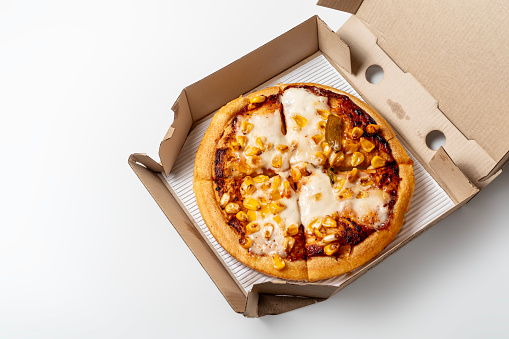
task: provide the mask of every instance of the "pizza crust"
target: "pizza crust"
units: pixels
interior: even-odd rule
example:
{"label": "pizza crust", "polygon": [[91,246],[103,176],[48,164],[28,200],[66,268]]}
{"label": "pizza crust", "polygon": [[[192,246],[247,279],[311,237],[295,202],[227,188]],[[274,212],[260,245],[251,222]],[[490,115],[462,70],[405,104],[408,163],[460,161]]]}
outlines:
{"label": "pizza crust", "polygon": [[400,183],[398,189],[398,198],[391,215],[390,222],[388,227],[373,233],[360,243],[354,246],[350,254],[347,259],[342,259],[334,257],[314,257],[308,258],[308,277],[309,281],[315,281],[330,278],[350,271],[365,264],[376,256],[392,242],[401,229],[404,220],[404,216],[408,211],[415,184],[414,183],[413,166],[409,164],[401,164],[399,168]]}
{"label": "pizza crust", "polygon": [[[204,136],[196,155],[194,171],[194,190],[199,208],[203,218],[215,239],[220,243],[225,250],[242,263],[260,272],[279,278],[291,280],[304,280],[315,281],[332,277],[348,272],[364,264],[380,253],[396,236],[400,230],[404,219],[404,214],[408,211],[414,188],[413,163],[400,143],[396,140],[394,131],[382,117],[368,105],[359,99],[347,93],[328,86],[310,83],[296,83],[269,87],[251,94],[245,97],[241,96],[222,107],[214,116],[209,127]],[[239,243],[240,236],[228,225],[218,204],[217,195],[214,189],[214,173],[215,155],[218,143],[233,117],[242,111],[249,103],[249,99],[259,95],[269,96],[277,94],[287,88],[299,85],[313,86],[349,97],[352,101],[374,119],[379,126],[382,137],[389,143],[393,157],[399,165],[399,175],[401,179],[398,189],[397,200],[391,215],[389,226],[373,233],[360,243],[354,246],[348,257],[343,259],[333,256],[311,257],[306,260],[287,261],[284,270],[276,270],[272,257],[266,256],[253,256],[248,250],[241,247]]]}
{"label": "pizza crust", "polygon": [[197,203],[203,218],[213,236],[221,245],[225,250],[242,263],[260,272],[276,277],[289,280],[307,280],[307,275],[306,260],[287,261],[284,270],[278,270],[274,267],[274,263],[272,257],[265,256],[261,257],[256,257],[250,254],[247,249],[242,248],[239,244],[239,235],[227,224],[217,203],[213,182],[208,180],[198,180],[194,182],[193,188],[197,199]]}

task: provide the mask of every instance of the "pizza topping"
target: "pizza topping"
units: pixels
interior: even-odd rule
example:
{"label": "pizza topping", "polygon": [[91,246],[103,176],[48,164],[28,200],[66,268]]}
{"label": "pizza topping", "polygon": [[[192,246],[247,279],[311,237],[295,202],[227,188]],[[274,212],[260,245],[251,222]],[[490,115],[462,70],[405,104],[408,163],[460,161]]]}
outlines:
{"label": "pizza topping", "polygon": [[299,226],[296,224],[290,224],[286,229],[286,231],[287,235],[291,236],[296,235],[299,231]]}
{"label": "pizza topping", "polygon": [[323,238],[323,242],[328,243],[330,243],[338,240],[339,238],[338,234],[334,233],[329,235],[328,235]]}
{"label": "pizza topping", "polygon": [[380,168],[386,165],[386,160],[379,156],[374,156],[371,161],[371,165],[375,168]]}
{"label": "pizza topping", "polygon": [[240,221],[247,221],[248,219],[246,212],[242,211],[240,211],[236,214],[236,218]]}
{"label": "pizza topping", "polygon": [[368,124],[366,127],[366,131],[371,134],[377,133],[380,129],[380,126],[375,124]]}
{"label": "pizza topping", "polygon": [[256,211],[260,209],[261,207],[261,205],[259,201],[253,198],[248,198],[243,201],[243,205],[246,209]]}
{"label": "pizza topping", "polygon": [[[302,116],[297,114],[291,117],[296,124],[301,128],[296,130],[300,130],[301,129],[306,126],[307,122],[307,119],[303,117]],[[294,130],[296,127],[297,126],[294,126]]]}
{"label": "pizza topping", "polygon": [[251,222],[246,225],[246,234],[248,234],[248,235],[259,231],[260,229],[260,228],[259,224],[252,222]]}
{"label": "pizza topping", "polygon": [[273,256],[274,266],[277,270],[282,270],[285,266],[285,262],[278,254],[274,254]]}
{"label": "pizza topping", "polygon": [[342,122],[341,118],[335,115],[329,115],[325,127],[325,139],[331,146],[335,151],[341,151],[342,127]]}
{"label": "pizza topping", "polygon": [[227,205],[230,200],[230,194],[226,192],[225,192],[221,198],[220,201],[220,205],[221,207],[225,207]]}
{"label": "pizza topping", "polygon": [[352,155],[351,161],[351,165],[354,166],[358,166],[364,162],[365,157],[362,153],[358,152],[354,152]]}
{"label": "pizza topping", "polygon": [[236,203],[228,203],[225,207],[225,209],[226,213],[231,214],[235,214],[239,212],[240,208],[240,206]]}
{"label": "pizza topping", "polygon": [[295,239],[292,237],[285,237],[284,239],[283,246],[286,251],[289,252],[292,250],[295,244]]}
{"label": "pizza topping", "polygon": [[336,243],[332,243],[330,244],[329,244],[324,247],[324,251],[326,255],[331,256],[335,254],[338,250],[339,249],[339,245]]}
{"label": "pizza topping", "polygon": [[367,152],[370,152],[375,148],[375,144],[368,140],[369,139],[361,138],[361,142],[360,143],[363,150]]}
{"label": "pizza topping", "polygon": [[364,133],[363,129],[359,127],[354,127],[351,133],[352,140],[353,139],[359,139]]}
{"label": "pizza topping", "polygon": [[264,95],[260,95],[256,96],[250,99],[250,103],[262,103],[266,100],[266,96]]}
{"label": "pizza topping", "polygon": [[242,247],[247,249],[251,247],[252,243],[251,239],[248,237],[244,237],[240,239],[240,244]]}
{"label": "pizza topping", "polygon": [[[386,226],[395,201],[399,182],[397,170],[382,171],[394,165],[389,145],[379,132],[380,126],[346,96],[334,95],[310,86],[296,86],[285,89],[279,96],[275,95],[268,98],[262,95],[253,97],[244,111],[233,119],[223,147],[216,150],[216,178],[235,178],[235,185],[218,188],[219,205],[223,208],[228,222],[241,236],[240,245],[253,255],[272,256],[276,269],[285,269],[285,258],[290,261],[307,256],[324,255],[342,258],[350,253],[353,246],[363,240],[373,232]],[[248,175],[242,180],[238,179],[238,174]],[[302,224],[305,238],[299,233]],[[389,184],[394,178],[398,179],[395,184]]]}
{"label": "pizza topping", "polygon": [[244,120],[241,124],[241,129],[242,133],[246,134],[250,132],[253,128],[254,126],[253,124],[249,122]]}

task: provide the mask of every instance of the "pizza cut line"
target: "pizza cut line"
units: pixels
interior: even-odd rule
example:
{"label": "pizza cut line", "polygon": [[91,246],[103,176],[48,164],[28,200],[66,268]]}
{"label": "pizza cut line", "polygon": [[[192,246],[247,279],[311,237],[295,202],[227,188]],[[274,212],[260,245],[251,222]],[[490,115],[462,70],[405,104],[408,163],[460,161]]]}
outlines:
{"label": "pizza cut line", "polygon": [[333,277],[350,271],[366,263],[382,251],[395,237],[401,228],[414,188],[413,163],[387,123],[377,112],[354,96],[330,87],[316,84],[299,83],[270,87],[231,101],[215,114],[196,154],[194,174],[194,189],[199,209],[206,224],[217,241],[234,257],[249,267],[269,275],[289,280],[314,281]]}

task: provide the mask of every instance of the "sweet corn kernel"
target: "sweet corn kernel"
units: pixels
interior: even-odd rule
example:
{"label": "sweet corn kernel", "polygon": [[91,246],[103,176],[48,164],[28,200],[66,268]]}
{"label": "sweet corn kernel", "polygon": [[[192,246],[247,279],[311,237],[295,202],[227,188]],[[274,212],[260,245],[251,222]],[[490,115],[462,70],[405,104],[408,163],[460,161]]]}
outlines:
{"label": "sweet corn kernel", "polygon": [[351,182],[353,182],[356,178],[358,174],[358,170],[357,168],[353,168],[348,174],[347,176],[347,180]]}
{"label": "sweet corn kernel", "polygon": [[254,182],[258,183],[262,183],[268,181],[269,179],[269,177],[265,175],[259,175],[253,178]]}
{"label": "sweet corn kernel", "polygon": [[313,231],[314,235],[319,238],[323,238],[324,236],[325,235],[321,232],[320,228],[314,228]]}
{"label": "sweet corn kernel", "polygon": [[257,200],[253,198],[248,198],[243,201],[243,206],[247,209],[255,211],[259,210],[261,207],[260,202]]}
{"label": "sweet corn kernel", "polygon": [[246,146],[247,142],[247,137],[242,135],[237,135],[239,136],[236,136],[237,143],[239,144],[241,148],[244,148]]}
{"label": "sweet corn kernel", "polygon": [[281,202],[277,201],[276,201],[269,203],[269,211],[274,214],[278,214],[282,212],[286,207],[286,205]]}
{"label": "sweet corn kernel", "polygon": [[266,96],[262,95],[257,95],[259,96],[256,96],[252,98],[251,98],[249,102],[253,104],[254,103],[262,103],[266,100]]}
{"label": "sweet corn kernel", "polygon": [[220,200],[220,205],[221,207],[225,207],[226,205],[230,201],[230,197],[229,193],[224,193]]}
{"label": "sweet corn kernel", "polygon": [[361,181],[361,185],[365,187],[370,186],[374,183],[373,182],[372,180],[367,180],[369,181]]}
{"label": "sweet corn kernel", "polygon": [[289,189],[290,187],[290,182],[289,181],[285,181],[284,183],[283,181],[283,185],[285,189]]}
{"label": "sweet corn kernel", "polygon": [[262,150],[260,148],[252,146],[248,146],[244,151],[245,155],[250,156],[258,155],[262,153]]}
{"label": "sweet corn kernel", "polygon": [[282,159],[281,155],[277,154],[272,158],[271,165],[275,168],[280,168],[282,165]]}
{"label": "sweet corn kernel", "polygon": [[330,114],[330,111],[323,109],[317,109],[317,113],[323,118],[321,119],[327,119]]}
{"label": "sweet corn kernel", "polygon": [[362,139],[360,144],[361,144],[362,149],[367,152],[371,152],[374,149],[375,145],[370,141],[366,139]]}
{"label": "sweet corn kernel", "polygon": [[263,182],[261,185],[261,189],[265,191],[269,189],[271,185],[271,183],[269,182]]}
{"label": "sweet corn kernel", "polygon": [[386,162],[385,159],[384,159],[379,156],[375,156],[371,161],[371,165],[375,168],[379,168],[385,166]]}
{"label": "sweet corn kernel", "polygon": [[253,170],[252,168],[248,166],[244,163],[242,163],[238,165],[238,171],[241,173],[248,174],[248,175],[252,174]]}
{"label": "sweet corn kernel", "polygon": [[254,155],[247,158],[247,163],[251,168],[256,169],[261,166],[261,160],[262,160],[260,156]]}
{"label": "sweet corn kernel", "polygon": [[312,229],[315,228],[320,228],[322,224],[323,219],[319,217],[316,217],[311,220],[312,221],[308,224],[308,228]]}
{"label": "sweet corn kernel", "polygon": [[266,142],[266,138],[264,137],[258,137],[255,142],[258,148],[262,150],[262,151],[266,149],[265,148],[264,143]]}
{"label": "sweet corn kernel", "polygon": [[297,149],[298,145],[298,141],[296,140],[292,140],[290,145],[290,149],[293,151],[295,151]]}
{"label": "sweet corn kernel", "polygon": [[269,214],[270,211],[267,204],[261,204],[261,208],[260,208],[259,212],[262,218],[263,218],[268,214]]}
{"label": "sweet corn kernel", "polygon": [[240,211],[236,214],[236,218],[240,221],[246,221],[248,220],[247,215],[244,211]]}
{"label": "sweet corn kernel", "polygon": [[365,157],[362,153],[358,152],[354,152],[352,155],[351,161],[351,165],[353,166],[357,166],[361,164],[365,159]]}
{"label": "sweet corn kernel", "polygon": [[234,141],[232,141],[231,146],[232,150],[236,151],[240,151],[242,148],[242,147],[238,142]]}
{"label": "sweet corn kernel", "polygon": [[305,127],[307,123],[307,119],[300,115],[295,115],[291,117],[297,125],[301,128]]}
{"label": "sweet corn kernel", "polygon": [[246,214],[247,214],[247,220],[250,222],[255,221],[257,217],[257,215],[255,211],[249,210],[248,210]]}
{"label": "sweet corn kernel", "polygon": [[337,252],[339,248],[339,245],[336,243],[332,243],[325,246],[324,249],[325,254],[331,256]]}
{"label": "sweet corn kernel", "polygon": [[366,131],[371,134],[378,132],[380,130],[380,126],[378,125],[372,124],[370,124],[366,126]]}
{"label": "sweet corn kernel", "polygon": [[276,149],[282,153],[285,153],[289,150],[289,146],[281,144],[277,144],[279,145],[276,145]]}
{"label": "sweet corn kernel", "polygon": [[323,133],[325,133],[326,123],[327,122],[323,120],[317,123],[317,128]]}
{"label": "sweet corn kernel", "polygon": [[343,143],[343,150],[345,154],[351,154],[357,151],[358,149],[358,144],[353,141],[349,140],[345,140]]}
{"label": "sweet corn kernel", "polygon": [[225,209],[226,213],[231,214],[235,214],[240,211],[240,206],[236,203],[228,203],[225,207]]}
{"label": "sweet corn kernel", "polygon": [[315,155],[315,157],[319,163],[321,165],[325,164],[326,159],[327,159],[325,155],[323,154],[325,153],[320,152],[316,152]]}
{"label": "sweet corn kernel", "polygon": [[324,136],[323,134],[318,134],[311,137],[311,138],[316,145],[317,145],[323,140]]}
{"label": "sweet corn kernel", "polygon": [[299,226],[296,224],[290,224],[286,229],[286,234],[290,236],[296,235],[299,231]]}
{"label": "sweet corn kernel", "polygon": [[279,191],[280,190],[275,189],[273,190],[272,190],[270,194],[271,194],[271,199],[275,201],[276,200],[277,200],[281,199],[281,195]]}
{"label": "sweet corn kernel", "polygon": [[302,175],[299,169],[294,167],[294,168],[291,169],[291,175],[294,182],[296,182],[300,180],[302,176]]}
{"label": "sweet corn kernel", "polygon": [[289,252],[292,250],[295,244],[295,239],[291,237],[285,237],[283,242],[283,246],[286,251]]}
{"label": "sweet corn kernel", "polygon": [[357,199],[364,199],[364,198],[368,197],[368,192],[366,191],[360,191],[356,196]]}
{"label": "sweet corn kernel", "polygon": [[248,235],[259,231],[260,229],[260,225],[254,222],[251,222],[246,225],[246,234],[248,234]]}
{"label": "sweet corn kernel", "polygon": [[328,143],[324,142],[322,145],[324,155],[326,156],[324,157],[329,157],[330,153],[331,155],[332,149]]}
{"label": "sweet corn kernel", "polygon": [[279,226],[282,222],[282,220],[280,216],[278,215],[277,215],[273,217],[273,219]]}
{"label": "sweet corn kernel", "polygon": [[270,239],[273,233],[274,227],[272,224],[268,223],[266,225],[265,223],[263,230],[262,229],[262,233],[265,239]]}
{"label": "sweet corn kernel", "polygon": [[358,127],[354,127],[352,131],[351,135],[353,139],[358,139],[362,136],[364,132],[362,128]]}
{"label": "sweet corn kernel", "polygon": [[330,243],[335,241],[338,240],[338,235],[336,234],[332,234],[325,236],[323,239],[324,242],[326,243]]}
{"label": "sweet corn kernel", "polygon": [[247,237],[243,237],[245,238],[241,238],[240,243],[240,244],[242,247],[247,249],[251,247],[252,243],[251,239]]}
{"label": "sweet corn kernel", "polygon": [[281,258],[278,254],[274,254],[273,257],[274,266],[277,270],[281,270],[285,267],[285,263],[284,259]]}
{"label": "sweet corn kernel", "polygon": [[243,182],[241,185],[240,190],[242,195],[245,196],[252,194],[256,189],[253,179],[251,177],[247,176],[243,181]]}
{"label": "sweet corn kernel", "polygon": [[273,178],[272,189],[276,189],[281,185],[282,179],[280,175],[278,175]]}
{"label": "sweet corn kernel", "polygon": [[254,126],[253,124],[244,120],[241,124],[241,131],[245,134],[249,133],[253,128]]}
{"label": "sweet corn kernel", "polygon": [[345,188],[347,189],[342,190],[339,195],[340,199],[344,199],[352,197],[353,193],[351,189]]}
{"label": "sweet corn kernel", "polygon": [[268,142],[266,145],[265,151],[266,150],[268,151],[272,149],[273,145],[272,143]]}
{"label": "sweet corn kernel", "polygon": [[337,179],[335,183],[334,188],[339,191],[343,187],[345,183],[345,179],[341,178],[339,179]]}
{"label": "sweet corn kernel", "polygon": [[337,165],[337,164],[341,163],[344,159],[344,153],[340,151],[338,152],[332,152],[330,156],[329,157],[329,162],[331,166]]}
{"label": "sweet corn kernel", "polygon": [[323,226],[326,227],[330,228],[333,227],[337,227],[337,223],[332,217],[328,216],[326,217],[325,217],[322,223]]}

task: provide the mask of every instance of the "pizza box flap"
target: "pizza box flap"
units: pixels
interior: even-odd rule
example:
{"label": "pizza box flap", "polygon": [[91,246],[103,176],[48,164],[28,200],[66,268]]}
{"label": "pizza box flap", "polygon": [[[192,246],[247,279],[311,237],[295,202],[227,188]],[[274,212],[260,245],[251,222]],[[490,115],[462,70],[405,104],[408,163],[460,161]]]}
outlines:
{"label": "pizza box flap", "polygon": [[[495,1],[480,2],[475,0],[467,0],[459,2],[451,0],[435,0],[429,1],[411,0],[403,1],[381,0],[320,0],[317,4],[352,13],[365,24],[375,36],[377,44],[397,65],[403,72],[411,74],[430,94],[438,103],[438,108],[464,136],[480,145],[493,160],[493,165],[485,166],[481,178],[470,178],[474,181],[486,179],[496,173],[509,159],[509,134],[505,131],[509,123],[509,114],[505,111],[509,104],[505,83],[509,76],[509,31],[507,27],[509,12],[503,3]],[[445,150],[452,153],[446,141]],[[472,157],[472,162],[478,160]],[[463,151],[469,152],[468,148]]]}

